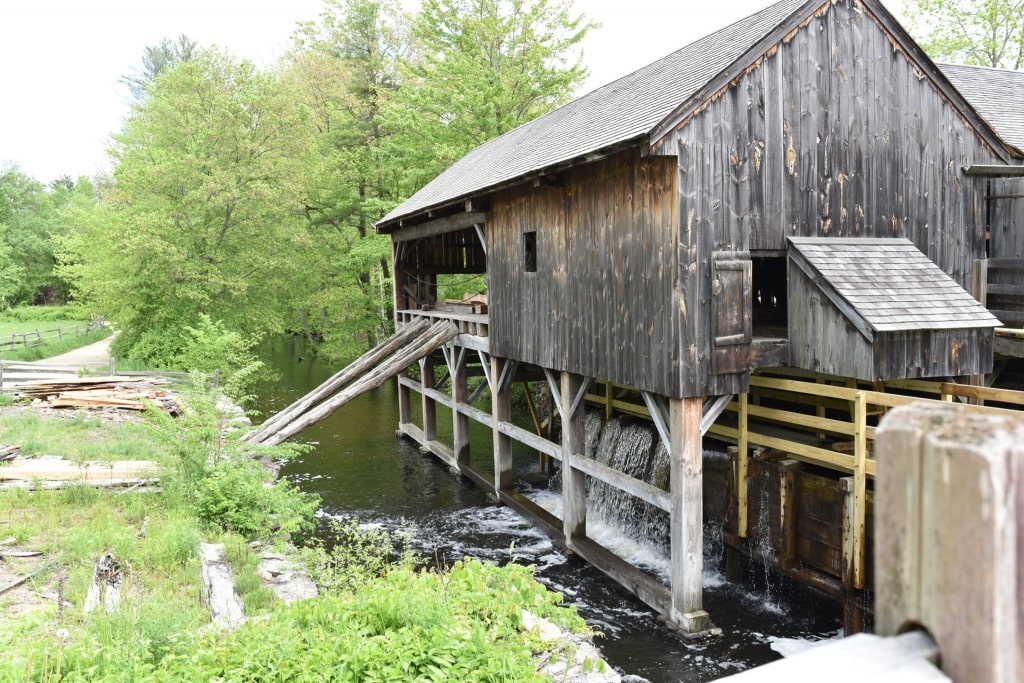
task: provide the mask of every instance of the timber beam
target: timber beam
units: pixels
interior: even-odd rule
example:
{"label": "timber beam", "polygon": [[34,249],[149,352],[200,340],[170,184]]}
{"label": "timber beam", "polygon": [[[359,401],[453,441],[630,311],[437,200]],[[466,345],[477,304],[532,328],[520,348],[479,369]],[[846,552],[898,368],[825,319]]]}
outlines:
{"label": "timber beam", "polygon": [[401,228],[392,234],[393,242],[398,243],[412,241],[482,225],[486,222],[486,214],[478,212],[464,212],[441,218],[438,218],[406,228]]}

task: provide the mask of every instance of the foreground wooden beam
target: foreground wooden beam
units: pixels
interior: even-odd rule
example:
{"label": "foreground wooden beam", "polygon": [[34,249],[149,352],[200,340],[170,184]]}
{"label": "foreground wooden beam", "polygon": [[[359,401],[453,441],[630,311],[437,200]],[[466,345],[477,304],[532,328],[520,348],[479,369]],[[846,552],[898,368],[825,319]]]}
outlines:
{"label": "foreground wooden beam", "polygon": [[914,404],[892,410],[878,431],[875,530],[876,628],[880,635],[894,635],[914,626],[926,629],[938,643],[942,669],[952,680],[1016,683],[1024,679],[1024,416],[969,413],[951,406]]}

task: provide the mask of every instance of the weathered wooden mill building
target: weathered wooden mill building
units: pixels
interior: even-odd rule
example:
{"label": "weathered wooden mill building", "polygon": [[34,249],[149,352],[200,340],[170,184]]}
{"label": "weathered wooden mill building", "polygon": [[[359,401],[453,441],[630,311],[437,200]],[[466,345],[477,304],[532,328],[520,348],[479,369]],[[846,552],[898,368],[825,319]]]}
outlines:
{"label": "weathered wooden mill building", "polygon": [[[442,393],[434,357],[422,360],[418,379],[400,377],[401,431],[475,479],[626,585],[687,633],[710,626],[702,605],[703,437],[727,407],[738,414],[730,428],[740,449],[734,495],[745,501],[747,471],[749,392],[763,385],[759,370],[786,367],[819,375],[820,394],[853,407],[858,383],[977,376],[991,372],[998,320],[981,304],[986,258],[1023,259],[1024,125],[1019,118],[1024,82],[1019,74],[934,64],[878,0],[784,0],[475,149],[379,222],[378,231],[392,235],[398,325],[424,317],[454,319],[464,332],[443,350],[452,392]],[[671,515],[671,584],[669,588],[633,569],[587,537],[586,477],[607,481]],[[619,390],[629,390],[651,417],[672,458],[670,492],[624,475],[584,455],[582,407],[598,393],[611,413]],[[518,440],[562,462],[564,514],[557,520],[512,491],[511,440]],[[509,387],[524,378],[548,383],[563,426],[558,444],[511,423]],[[863,450],[865,397],[858,393],[852,434],[860,455],[828,456],[820,449],[794,445],[788,452],[850,471],[861,499],[873,469]],[[487,273],[487,309],[438,306],[438,276]],[[468,467],[468,423],[472,418],[493,428],[494,473]],[[850,521],[851,586],[863,587],[864,507]],[[470,367],[484,373],[493,396],[490,412],[473,406],[467,382]],[[435,409],[439,401],[453,408],[454,444],[438,442]],[[819,432],[842,431],[823,403],[807,419]],[[746,535],[745,507],[734,520],[739,538]],[[821,374],[846,378],[848,387],[824,383]],[[420,393],[421,414],[412,415],[411,391]]]}

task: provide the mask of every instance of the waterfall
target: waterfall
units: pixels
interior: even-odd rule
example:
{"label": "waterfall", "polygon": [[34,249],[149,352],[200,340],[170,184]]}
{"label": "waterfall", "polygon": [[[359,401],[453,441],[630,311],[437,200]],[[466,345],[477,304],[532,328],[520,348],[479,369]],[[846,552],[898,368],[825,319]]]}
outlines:
{"label": "waterfall", "polygon": [[[593,478],[588,478],[587,494],[588,516],[595,520],[617,527],[622,533],[637,542],[650,544],[663,552],[668,552],[668,514],[629,494]],[[605,425],[594,448],[594,459],[616,470],[640,480],[650,483],[655,461],[654,436],[650,425],[632,422],[621,424],[615,419]],[[667,476],[667,456],[664,468]]]}
{"label": "waterfall", "polygon": [[[631,495],[592,477],[587,477],[587,493],[588,535],[640,566],[644,566],[660,574],[667,572],[670,549],[670,517],[668,513]],[[614,418],[605,423],[600,412],[587,412],[585,419],[585,455],[616,470],[667,491],[670,485],[671,464],[667,447],[659,440],[653,424],[628,418]],[[722,521],[704,516],[704,563],[707,580],[719,585],[723,580],[719,571],[724,553]],[[562,484],[560,469],[550,479],[549,490],[560,491]],[[729,454],[706,450],[705,461],[728,459]],[[554,505],[549,511],[561,516],[560,501],[549,501],[547,507]]]}

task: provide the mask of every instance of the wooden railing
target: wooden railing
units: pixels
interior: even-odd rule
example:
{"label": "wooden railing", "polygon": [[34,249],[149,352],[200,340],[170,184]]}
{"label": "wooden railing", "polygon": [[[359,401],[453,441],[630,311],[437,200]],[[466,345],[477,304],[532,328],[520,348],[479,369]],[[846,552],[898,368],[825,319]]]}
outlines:
{"label": "wooden railing", "polygon": [[[863,588],[865,576],[865,526],[867,482],[877,475],[877,463],[872,455],[878,419],[889,409],[912,403],[953,404],[966,411],[995,414],[1020,414],[1018,410],[977,404],[985,401],[1024,407],[1024,392],[963,385],[949,382],[905,381],[867,384],[848,379],[785,368],[781,368],[750,377],[750,393],[740,395],[730,402],[723,416],[710,428],[709,434],[737,443],[737,533],[746,538],[748,510],[746,475],[750,449],[779,451],[796,460],[852,476],[850,480],[849,533],[844,535],[844,555],[850,568],[852,587]],[[602,385],[601,390],[587,395],[587,401],[606,405],[606,409],[650,418],[649,410],[638,400],[615,397],[617,387]]]}

